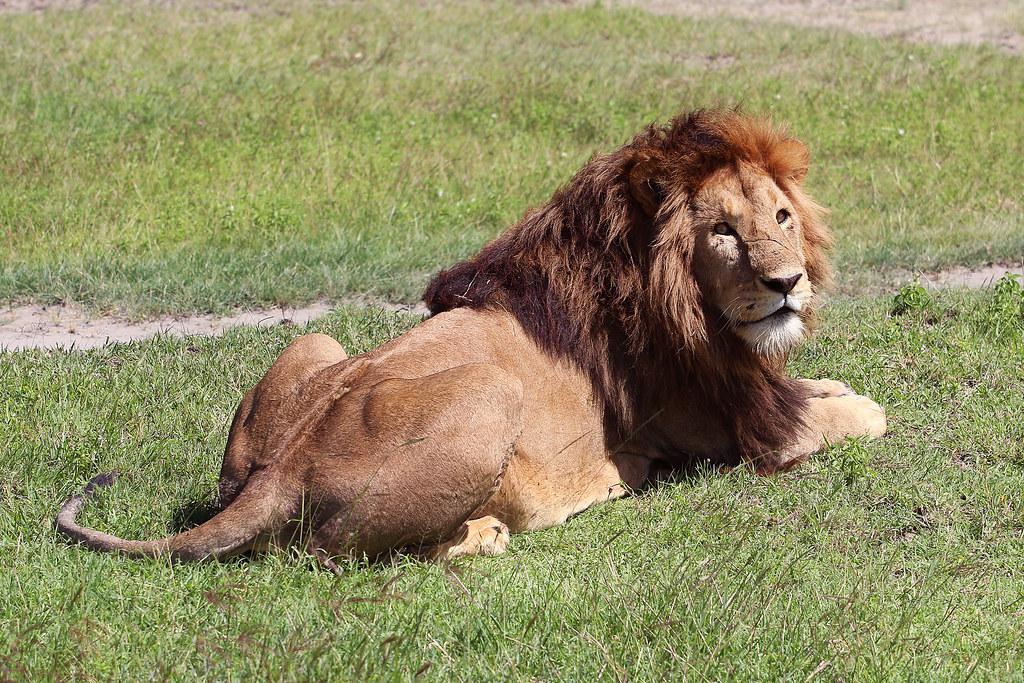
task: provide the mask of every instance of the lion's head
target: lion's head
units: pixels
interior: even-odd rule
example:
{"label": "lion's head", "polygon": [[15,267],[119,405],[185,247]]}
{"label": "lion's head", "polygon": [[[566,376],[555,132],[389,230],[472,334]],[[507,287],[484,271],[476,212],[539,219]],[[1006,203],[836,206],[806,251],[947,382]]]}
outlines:
{"label": "lion's head", "polygon": [[732,331],[759,355],[771,356],[786,352],[802,339],[806,328],[804,320],[814,295],[814,287],[807,273],[802,221],[792,201],[771,177],[752,164],[740,162],[716,171],[691,198],[689,231],[694,232],[694,271],[704,298],[722,317]]}
{"label": "lion's head", "polygon": [[743,450],[771,447],[781,437],[770,424],[774,409],[798,418],[806,399],[780,372],[786,353],[806,335],[816,293],[828,282],[830,272],[825,252],[831,241],[820,220],[821,210],[801,189],[810,157],[803,144],[767,122],[732,111],[698,111],[646,129],[616,152],[594,158],[544,206],[532,211],[474,257],[436,275],[423,297],[433,313],[457,307],[499,307],[512,313],[543,348],[557,356],[568,357],[590,374],[595,390],[620,428],[634,424],[657,408],[659,394],[694,391],[736,425]]}
{"label": "lion's head", "polygon": [[[766,122],[731,112],[699,112],[678,118],[664,128],[650,128],[631,142],[633,161],[629,171],[629,192],[652,222],[654,238],[650,247],[657,284],[653,292],[668,315],[666,322],[683,325],[685,332],[703,342],[709,334],[733,334],[758,355],[768,357],[783,355],[805,336],[815,293],[827,283],[831,274],[824,252],[831,241],[820,220],[821,210],[800,188],[808,168],[809,155],[803,144]],[[706,320],[708,311],[717,319]]]}

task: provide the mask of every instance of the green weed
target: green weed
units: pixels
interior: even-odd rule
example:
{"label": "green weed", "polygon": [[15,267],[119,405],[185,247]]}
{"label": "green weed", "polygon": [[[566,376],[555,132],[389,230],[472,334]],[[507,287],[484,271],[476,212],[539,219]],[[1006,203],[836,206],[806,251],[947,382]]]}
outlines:
{"label": "green weed", "polygon": [[993,332],[998,335],[1004,332],[1019,333],[1024,332],[1024,287],[1021,283],[1019,277],[1008,273],[995,283],[990,301],[986,309],[989,324]]}
{"label": "green weed", "polygon": [[931,297],[926,289],[921,285],[919,281],[915,281],[902,286],[894,297],[890,311],[890,315],[899,316],[905,314],[911,311],[926,309],[932,302]]}

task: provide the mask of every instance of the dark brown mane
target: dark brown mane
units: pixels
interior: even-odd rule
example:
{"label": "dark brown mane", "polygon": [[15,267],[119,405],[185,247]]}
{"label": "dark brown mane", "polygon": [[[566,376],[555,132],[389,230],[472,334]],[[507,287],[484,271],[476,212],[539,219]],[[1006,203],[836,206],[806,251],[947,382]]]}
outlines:
{"label": "dark brown mane", "polygon": [[472,257],[435,276],[423,296],[432,314],[459,307],[504,309],[514,315],[539,346],[556,358],[568,359],[589,375],[596,396],[605,410],[609,437],[621,439],[638,431],[672,403],[696,402],[736,436],[736,456],[756,460],[783,446],[797,428],[807,400],[797,384],[782,374],[783,359],[767,362],[750,351],[707,310],[693,274],[692,251],[686,242],[666,244],[660,231],[674,216],[685,215],[687,201],[714,170],[742,159],[767,171],[790,197],[802,218],[809,278],[819,287],[830,277],[824,251],[829,239],[818,219],[818,209],[798,188],[809,162],[805,146],[769,124],[731,111],[699,111],[678,117],[663,127],[649,126],[616,152],[594,158],[546,204],[527,215]]}

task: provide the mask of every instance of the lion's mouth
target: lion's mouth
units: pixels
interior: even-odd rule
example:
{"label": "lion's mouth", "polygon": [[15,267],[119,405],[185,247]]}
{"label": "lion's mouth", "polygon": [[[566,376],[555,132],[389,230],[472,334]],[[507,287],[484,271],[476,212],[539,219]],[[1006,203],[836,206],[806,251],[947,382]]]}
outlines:
{"label": "lion's mouth", "polygon": [[800,312],[804,306],[804,301],[791,297],[787,297],[775,303],[775,308],[767,315],[753,321],[738,321],[733,323],[733,332],[744,340],[753,351],[762,356],[774,356],[786,352],[802,339],[806,331],[804,323],[800,316]]}
{"label": "lion's mouth", "polygon": [[744,325],[754,325],[766,322],[781,322],[789,319],[790,316],[798,315],[803,307],[803,303],[799,298],[791,296],[786,296],[778,303],[778,307],[773,311],[767,315],[759,319],[750,321],[741,321],[737,324]]}
{"label": "lion's mouth", "polygon": [[797,311],[786,305],[782,305],[773,312],[759,319],[751,321],[745,321],[739,324],[748,325],[753,325],[770,321],[781,321],[786,319],[790,316],[796,315]]}

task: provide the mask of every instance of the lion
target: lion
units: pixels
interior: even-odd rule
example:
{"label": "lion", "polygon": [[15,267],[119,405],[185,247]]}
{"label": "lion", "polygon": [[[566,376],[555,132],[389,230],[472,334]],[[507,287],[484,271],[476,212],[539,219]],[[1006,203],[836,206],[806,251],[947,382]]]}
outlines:
{"label": "lion", "polygon": [[300,542],[327,568],[338,572],[337,557],[377,558],[398,550],[437,560],[505,552],[511,533],[549,528],[594,505],[642,489],[668,471],[701,460],[729,467],[744,463],[764,475],[790,469],[827,445],[851,437],[881,437],[887,429],[883,408],[839,381],[790,378],[784,371],[788,355],[811,331],[818,297],[831,278],[827,252],[832,242],[819,207],[801,187],[810,165],[806,146],[773,123],[732,110],[699,110],[644,129],[618,150],[594,158],[549,199],[468,259],[434,276],[423,297],[432,315],[404,335],[353,359],[329,336],[313,334],[297,338],[241,402],[231,425],[219,481],[220,512],[199,526],[160,540],[129,541],[78,525],[75,520],[89,493],[113,480],[103,474],[63,505],[56,522],[60,532],[94,550],[179,560],[219,558],[276,544]]}

